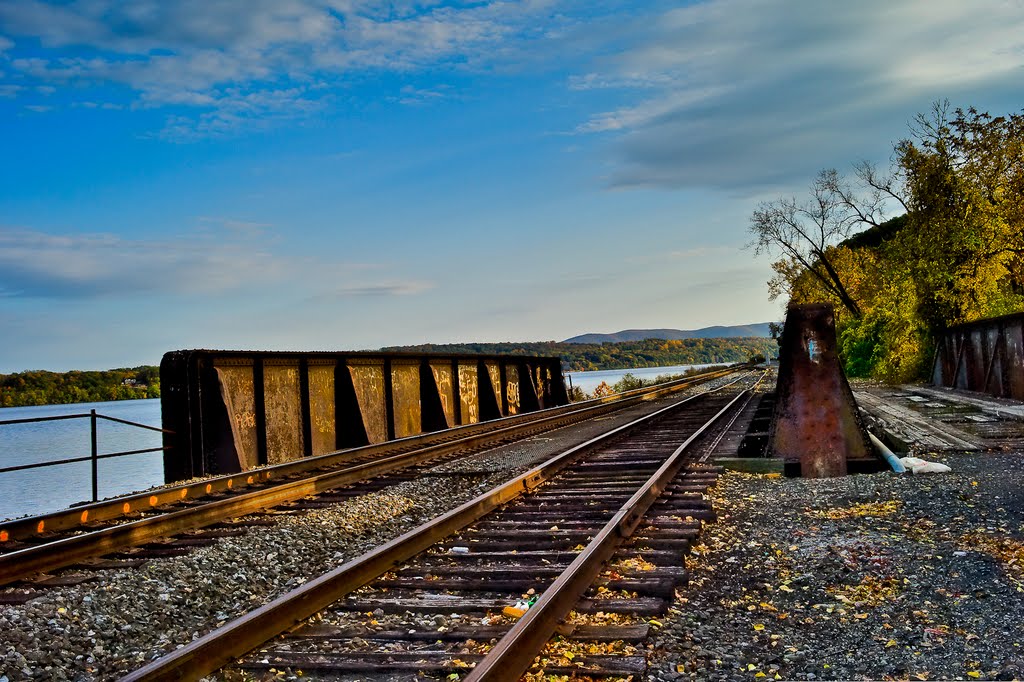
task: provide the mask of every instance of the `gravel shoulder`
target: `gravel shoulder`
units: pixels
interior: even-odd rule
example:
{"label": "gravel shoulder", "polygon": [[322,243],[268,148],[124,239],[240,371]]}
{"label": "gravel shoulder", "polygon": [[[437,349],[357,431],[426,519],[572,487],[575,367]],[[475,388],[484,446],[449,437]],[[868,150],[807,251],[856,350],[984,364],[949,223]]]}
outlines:
{"label": "gravel shoulder", "polygon": [[655,638],[648,680],[741,680],[746,679],[851,680],[1024,679],[1024,454],[942,454],[921,455],[951,466],[954,473],[916,476],[886,473],[829,479],[793,479],[726,472],[713,492],[720,521],[707,527],[691,559],[691,581]]}
{"label": "gravel shoulder", "polygon": [[[281,515],[275,527],[253,528],[243,536],[228,538],[180,557],[153,560],[138,570],[104,571],[96,582],[48,590],[44,595],[25,604],[0,606],[0,682],[13,682],[24,679],[79,680],[113,679],[168,651],[184,645],[230,619],[246,613],[310,579],[368,551],[465,502],[552,455],[614,427],[682,399],[677,397],[656,401],[494,449],[472,458],[463,471],[457,466],[444,467],[434,475],[399,484],[326,509]],[[703,392],[722,380],[688,390],[682,395]]]}

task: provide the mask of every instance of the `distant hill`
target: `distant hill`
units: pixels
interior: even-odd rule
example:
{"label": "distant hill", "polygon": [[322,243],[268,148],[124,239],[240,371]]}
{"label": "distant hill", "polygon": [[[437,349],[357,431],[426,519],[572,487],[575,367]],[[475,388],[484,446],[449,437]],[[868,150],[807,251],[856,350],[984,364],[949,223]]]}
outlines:
{"label": "distant hill", "polygon": [[697,338],[728,338],[751,337],[770,337],[769,322],[746,325],[726,326],[714,326],[693,330],[663,329],[631,329],[609,334],[595,333],[582,334],[565,340],[563,343],[617,343],[643,340],[648,338],[668,340],[677,340]]}

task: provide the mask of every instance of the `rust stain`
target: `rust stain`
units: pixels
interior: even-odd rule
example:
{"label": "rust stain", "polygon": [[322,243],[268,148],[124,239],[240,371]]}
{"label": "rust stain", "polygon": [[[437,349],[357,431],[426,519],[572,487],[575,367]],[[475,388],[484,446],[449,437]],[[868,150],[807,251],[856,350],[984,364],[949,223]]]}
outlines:
{"label": "rust stain", "polygon": [[789,462],[799,462],[802,477],[825,477],[846,475],[848,459],[869,457],[871,453],[856,410],[852,395],[838,360],[833,311],[829,304],[794,305],[788,309],[780,354],[779,378],[770,439],[772,454]]}

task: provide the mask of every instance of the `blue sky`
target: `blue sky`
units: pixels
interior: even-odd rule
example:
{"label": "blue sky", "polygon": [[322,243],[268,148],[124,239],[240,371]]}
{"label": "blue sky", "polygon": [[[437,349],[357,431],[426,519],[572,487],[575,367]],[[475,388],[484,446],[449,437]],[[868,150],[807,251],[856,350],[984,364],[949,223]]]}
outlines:
{"label": "blue sky", "polygon": [[165,351],[182,348],[341,350],[424,342],[558,340],[583,332],[761,322],[781,317],[780,303],[768,301],[769,260],[744,249],[749,214],[760,200],[802,193],[818,170],[867,160],[885,164],[912,116],[940,98],[1001,113],[1021,110],[1024,78],[1024,5],[1018,0],[861,1],[854,3],[767,0],[462,2],[346,0],[69,0],[0,0],[0,336],[0,372],[103,368],[157,363]]}

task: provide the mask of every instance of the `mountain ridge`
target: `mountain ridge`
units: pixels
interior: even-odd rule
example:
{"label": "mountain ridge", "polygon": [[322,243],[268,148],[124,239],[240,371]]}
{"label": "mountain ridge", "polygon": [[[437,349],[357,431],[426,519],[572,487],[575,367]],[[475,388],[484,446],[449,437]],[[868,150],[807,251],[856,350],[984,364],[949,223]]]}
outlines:
{"label": "mountain ridge", "polygon": [[562,343],[618,343],[632,341],[638,341],[650,338],[669,340],[677,340],[697,338],[728,338],[751,337],[770,337],[769,322],[744,325],[716,325],[693,330],[665,329],[628,329],[613,333],[586,333],[566,339]]}

